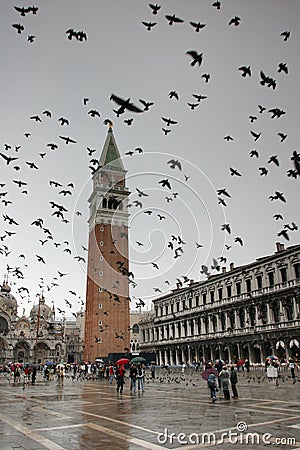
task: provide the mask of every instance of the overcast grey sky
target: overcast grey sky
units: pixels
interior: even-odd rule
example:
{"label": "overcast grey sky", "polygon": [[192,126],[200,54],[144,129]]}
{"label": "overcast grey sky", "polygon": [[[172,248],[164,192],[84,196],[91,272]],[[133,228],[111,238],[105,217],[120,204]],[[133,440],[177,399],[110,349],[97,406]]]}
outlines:
{"label": "overcast grey sky", "polygon": [[[36,1],[37,15],[30,11],[23,16],[13,8],[31,6],[23,0],[2,2],[0,19],[1,65],[0,77],[1,87],[1,154],[19,159],[8,164],[1,156],[0,193],[9,192],[1,197],[0,250],[0,272],[3,277],[7,265],[20,268],[25,278],[9,277],[20,306],[29,312],[43,286],[47,302],[67,311],[68,316],[79,309],[85,298],[86,266],[73,258],[78,255],[86,258],[88,206],[87,201],[92,189],[90,159],[99,158],[107,135],[104,119],[109,118],[114,122],[114,134],[128,174],[128,186],[132,192],[130,203],[138,199],[136,187],[148,193],[142,200],[143,207],[130,207],[130,246],[131,266],[137,285],[130,295],[146,300],[148,309],[157,288],[164,292],[176,285],[176,279],[184,275],[196,280],[204,277],[200,273],[201,264],[212,265],[212,258],[227,257],[226,268],[232,261],[239,266],[274,252],[276,241],[289,245],[299,243],[299,231],[288,231],[289,241],[277,234],[288,224],[299,223],[299,180],[287,176],[287,171],[293,168],[292,151],[299,151],[299,31],[300,3],[296,0],[222,0],[219,11],[209,0],[163,0],[158,14],[154,15],[146,0],[87,1],[69,0]],[[154,103],[149,110],[139,114],[127,111],[119,117],[112,111],[119,106],[110,100],[111,93],[130,100],[141,108],[140,98]],[[172,235],[179,236],[185,241],[177,259],[168,246]],[[52,216],[51,200],[69,209],[64,215],[69,223]],[[87,40],[67,39],[67,29],[86,32]],[[41,244],[47,237],[44,231],[31,223],[39,218],[43,218],[43,226],[51,231],[53,239]],[[204,54],[201,65],[190,66],[193,58],[185,53],[191,50]],[[232,197],[223,197],[227,206],[218,205],[217,189],[226,188]],[[276,89],[261,84],[261,71],[276,81]],[[185,21],[169,26],[166,16],[174,14]],[[180,161],[183,170],[171,169],[167,162],[173,158]],[[74,185],[69,196],[59,194],[71,181]],[[21,299],[16,290],[24,286],[31,294]],[[283,193],[286,201],[268,199],[276,192]],[[251,76],[242,76],[241,66],[251,66]],[[278,118],[271,119],[273,107],[285,112]],[[173,189],[164,188],[157,182],[168,178]],[[198,103],[193,94],[205,96],[193,110],[188,104]],[[190,21],[206,25],[198,32],[190,25]],[[70,136],[76,143],[67,145],[59,136]],[[2,214],[14,218],[19,225],[9,225]],[[162,117],[173,119],[178,123],[167,127]],[[58,189],[49,185],[49,180],[57,181],[64,186]],[[150,32],[141,21],[157,23]],[[143,149],[143,154],[125,155],[138,147]],[[20,23],[25,28],[20,34],[12,25]],[[236,16],[241,19],[238,26],[228,24]],[[226,223],[230,224],[231,235],[220,228]],[[179,100],[168,97],[172,90],[178,92]],[[70,125],[60,125],[59,117],[67,118]],[[87,114],[94,109],[100,112],[100,118]],[[242,176],[230,175],[230,167],[237,170]],[[259,167],[267,168],[268,174],[261,177]],[[51,150],[47,143],[58,144],[57,150]],[[277,70],[281,62],[289,73]],[[13,180],[29,183],[20,188]],[[256,142],[251,132],[262,133]],[[268,159],[277,156],[279,167]],[[89,158],[87,147],[97,150]],[[282,214],[283,220],[275,220],[273,214]],[[38,169],[30,168],[26,162],[34,162]],[[42,119],[41,123],[29,118],[36,115]],[[282,143],[278,132],[288,135]],[[284,31],[290,31],[290,37],[284,41]],[[209,82],[205,82],[202,74],[210,74]],[[72,308],[66,308],[65,298],[72,303]],[[150,262],[156,262],[161,270],[154,269]],[[38,261],[36,255],[42,256],[47,264]],[[123,121],[131,118],[134,122],[129,126]],[[243,246],[233,240],[242,237]],[[256,149],[259,157],[248,155]],[[161,128],[172,130],[166,136]],[[51,118],[42,113],[51,110]],[[252,123],[248,116],[258,117]],[[229,141],[223,138],[229,135],[234,139]],[[82,98],[89,98],[85,107]],[[261,114],[258,105],[266,108]],[[150,217],[144,210],[153,210]],[[4,237],[8,231],[16,234]],[[59,278],[58,271],[67,275]],[[204,246],[197,249],[196,242]],[[161,221],[157,214],[165,216]]]}

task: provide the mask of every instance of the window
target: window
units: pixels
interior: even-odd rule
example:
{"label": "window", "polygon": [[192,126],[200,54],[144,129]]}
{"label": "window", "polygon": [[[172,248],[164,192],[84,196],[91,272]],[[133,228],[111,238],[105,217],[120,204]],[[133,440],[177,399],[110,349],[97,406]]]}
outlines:
{"label": "window", "polygon": [[246,279],[246,290],[248,293],[251,292],[251,279]]}
{"label": "window", "polygon": [[219,300],[222,300],[223,296],[223,288],[219,288],[218,291],[218,296]]}
{"label": "window", "polygon": [[269,283],[270,287],[273,287],[274,285],[274,272],[269,272],[268,275]]}
{"label": "window", "polygon": [[230,298],[232,294],[232,289],[231,285],[228,285],[227,288],[227,297]]}
{"label": "window", "polygon": [[100,241],[100,246],[103,246],[104,245],[103,241]]}
{"label": "window", "polygon": [[102,277],[103,275],[103,271],[99,271],[99,276]]}
{"label": "window", "polygon": [[214,291],[210,291],[210,299],[212,304],[214,301],[214,293],[215,295]]}
{"label": "window", "polygon": [[132,332],[136,334],[140,333],[139,332],[139,325],[138,324],[134,324],[132,328]]}
{"label": "window", "polygon": [[177,308],[177,312],[181,311],[180,310],[180,304],[178,301],[176,304]]}
{"label": "window", "polygon": [[256,279],[257,285],[257,289],[262,289],[262,277],[261,275],[257,275]]}
{"label": "window", "polygon": [[239,295],[241,294],[241,282],[237,282],[236,285],[236,294]]}
{"label": "window", "polygon": [[104,227],[102,225],[100,228],[101,233],[102,232],[104,231]]}
{"label": "window", "polygon": [[204,292],[202,297],[203,301],[203,305],[206,305],[207,301],[207,294],[205,293]]}
{"label": "window", "polygon": [[295,263],[293,267],[294,267],[295,277],[297,279],[299,279],[300,277],[300,263]]}
{"label": "window", "polygon": [[98,325],[101,326],[102,326],[102,320],[98,320]]}
{"label": "window", "polygon": [[196,306],[197,307],[198,307],[200,302],[199,296],[198,294],[195,298]]}
{"label": "window", "polygon": [[100,261],[103,261],[103,257],[102,254],[99,258]]}
{"label": "window", "polygon": [[[102,307],[102,303],[99,303],[98,306],[99,309],[102,309],[103,305]],[[100,287],[99,289],[101,289]]]}
{"label": "window", "polygon": [[190,298],[189,301],[189,309],[192,309],[192,298]]}
{"label": "window", "polygon": [[286,283],[287,281],[287,270],[286,268],[282,268],[280,269],[281,279],[282,283]]}

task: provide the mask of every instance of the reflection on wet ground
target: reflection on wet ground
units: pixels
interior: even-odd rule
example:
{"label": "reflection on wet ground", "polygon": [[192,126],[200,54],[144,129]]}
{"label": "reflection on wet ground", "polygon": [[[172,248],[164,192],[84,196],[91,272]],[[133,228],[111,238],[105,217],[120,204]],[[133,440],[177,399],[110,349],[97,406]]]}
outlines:
{"label": "reflection on wet ground", "polygon": [[[213,447],[215,449],[237,449],[248,448],[259,450],[273,443],[278,448],[300,449],[300,386],[297,381],[294,385],[288,373],[284,373],[277,387],[275,381],[268,381],[262,371],[239,374],[239,399],[226,402],[219,391],[217,403],[211,404],[206,383],[194,369],[187,369],[184,374],[180,370],[167,374],[164,370],[158,371],[155,381],[147,380],[145,392],[130,393],[128,381],[122,394],[117,394],[115,384],[111,385],[107,380],[87,381],[75,381],[66,377],[63,383],[57,381],[45,382],[39,374],[36,385],[10,384],[5,376],[0,379],[0,449],[5,450],[16,448],[29,449],[106,449],[110,450],[161,449],[192,449]],[[248,432],[248,444],[243,442]],[[234,438],[232,433],[236,433],[239,438]],[[240,439],[235,444],[233,439]]]}

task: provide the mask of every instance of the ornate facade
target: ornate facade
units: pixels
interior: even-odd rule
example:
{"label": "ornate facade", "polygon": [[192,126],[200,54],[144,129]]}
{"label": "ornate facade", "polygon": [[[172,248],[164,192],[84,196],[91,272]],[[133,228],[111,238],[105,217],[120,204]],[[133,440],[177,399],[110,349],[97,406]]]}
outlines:
{"label": "ornate facade", "polygon": [[30,363],[34,362],[39,363],[44,363],[48,360],[55,363],[60,362],[80,362],[83,357],[83,334],[84,312],[82,311],[77,314],[76,321],[59,320],[55,318],[55,310],[46,305],[45,298],[41,296],[37,305],[33,306],[27,318],[23,312],[23,316],[18,316],[17,311],[18,306],[15,298],[11,293],[11,287],[4,283],[1,288],[0,293],[0,363],[9,362]]}
{"label": "ornate facade", "polygon": [[232,263],[228,272],[224,267],[221,273],[211,276],[205,281],[191,282],[189,286],[176,290],[153,301],[154,310],[147,314],[140,322],[142,341],[140,345],[141,351],[155,352],[158,364],[178,365],[195,361],[222,359],[230,362],[236,359],[248,359],[252,363],[262,363],[268,355],[275,355],[286,360],[290,357],[300,358],[300,244],[285,249],[283,244],[277,243],[277,251],[272,255],[259,258],[253,263],[235,268]]}

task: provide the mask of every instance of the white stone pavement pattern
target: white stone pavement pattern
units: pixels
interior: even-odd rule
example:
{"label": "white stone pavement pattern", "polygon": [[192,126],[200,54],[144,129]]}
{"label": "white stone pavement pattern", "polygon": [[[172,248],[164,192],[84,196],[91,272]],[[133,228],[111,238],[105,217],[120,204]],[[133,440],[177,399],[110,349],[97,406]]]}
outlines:
{"label": "white stone pavement pattern", "polygon": [[194,369],[187,369],[184,374],[179,370],[174,370],[168,375],[165,369],[156,371],[156,378],[154,382],[148,379],[148,373],[144,392],[130,393],[127,380],[122,394],[117,394],[115,381],[111,386],[107,380],[74,380],[67,376],[62,383],[57,380],[46,382],[39,373],[36,385],[15,384],[2,374],[0,381],[0,450],[19,449],[35,450],[40,449],[60,450],[89,449],[130,450],[147,449],[194,449],[202,448],[225,449],[249,449],[258,450],[268,448],[300,450],[300,371],[294,384],[288,372],[283,372],[277,386],[275,381],[268,381],[262,369],[245,373],[239,373],[238,391],[239,399],[226,402],[219,391],[217,403],[211,404],[206,383]]}

